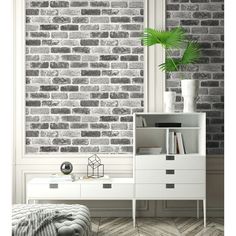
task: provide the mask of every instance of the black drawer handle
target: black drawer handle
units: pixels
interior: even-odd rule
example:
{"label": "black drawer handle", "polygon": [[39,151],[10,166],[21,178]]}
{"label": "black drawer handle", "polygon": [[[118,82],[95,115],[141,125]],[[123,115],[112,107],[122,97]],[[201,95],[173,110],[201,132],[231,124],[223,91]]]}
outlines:
{"label": "black drawer handle", "polygon": [[175,170],[166,170],[166,174],[171,174],[169,175],[175,174]]}
{"label": "black drawer handle", "polygon": [[166,160],[175,160],[175,156],[171,155],[167,155],[166,158]]}
{"label": "black drawer handle", "polygon": [[166,184],[166,188],[168,189],[172,189],[175,188],[175,184]]}
{"label": "black drawer handle", "polygon": [[49,188],[52,189],[57,189],[58,188],[58,184],[49,184]]}
{"label": "black drawer handle", "polygon": [[103,184],[103,188],[106,189],[111,189],[112,188],[112,184]]}

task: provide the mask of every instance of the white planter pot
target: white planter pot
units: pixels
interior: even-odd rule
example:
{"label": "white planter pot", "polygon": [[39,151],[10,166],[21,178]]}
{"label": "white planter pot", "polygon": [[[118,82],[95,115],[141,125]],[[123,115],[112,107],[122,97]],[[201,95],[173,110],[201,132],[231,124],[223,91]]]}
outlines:
{"label": "white planter pot", "polygon": [[189,113],[197,111],[196,110],[196,102],[198,99],[199,82],[198,80],[194,80],[185,79],[181,80],[182,95],[184,100],[184,108],[183,112]]}
{"label": "white planter pot", "polygon": [[165,91],[164,94],[164,111],[167,112],[171,113],[175,112],[175,105],[176,93],[171,91]]}

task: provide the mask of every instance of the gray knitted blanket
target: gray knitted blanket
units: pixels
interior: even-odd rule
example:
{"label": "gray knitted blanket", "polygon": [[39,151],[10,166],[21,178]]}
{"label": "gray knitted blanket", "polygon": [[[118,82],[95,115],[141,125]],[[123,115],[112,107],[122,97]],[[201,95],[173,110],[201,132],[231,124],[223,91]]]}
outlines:
{"label": "gray knitted blanket", "polygon": [[62,214],[57,211],[47,211],[42,209],[30,214],[24,219],[19,222],[13,231],[12,236],[57,236],[57,230],[54,224],[55,221],[68,219],[69,220],[73,220],[72,215],[73,214]]}

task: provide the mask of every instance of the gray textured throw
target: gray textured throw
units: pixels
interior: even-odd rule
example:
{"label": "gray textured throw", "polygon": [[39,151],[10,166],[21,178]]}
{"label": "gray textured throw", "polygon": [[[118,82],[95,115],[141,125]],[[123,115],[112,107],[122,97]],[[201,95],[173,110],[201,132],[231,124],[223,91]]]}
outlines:
{"label": "gray textured throw", "polygon": [[14,230],[12,235],[15,236],[57,236],[57,233],[56,228],[54,224],[55,221],[68,219],[69,220],[73,220],[72,218],[72,214],[61,214],[57,211],[50,211],[42,210],[42,209],[30,214],[24,219],[19,222]]}

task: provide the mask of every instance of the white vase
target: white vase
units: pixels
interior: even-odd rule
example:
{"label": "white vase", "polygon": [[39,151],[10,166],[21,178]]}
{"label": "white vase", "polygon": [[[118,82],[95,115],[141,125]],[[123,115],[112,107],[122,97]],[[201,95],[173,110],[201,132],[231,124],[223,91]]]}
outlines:
{"label": "white vase", "polygon": [[176,93],[171,91],[165,91],[164,94],[164,111],[170,113],[176,112],[175,111],[175,105]]}
{"label": "white vase", "polygon": [[196,110],[196,102],[198,99],[199,82],[198,80],[184,79],[181,81],[182,96],[184,100],[184,108],[183,112],[188,113],[195,112]]}

